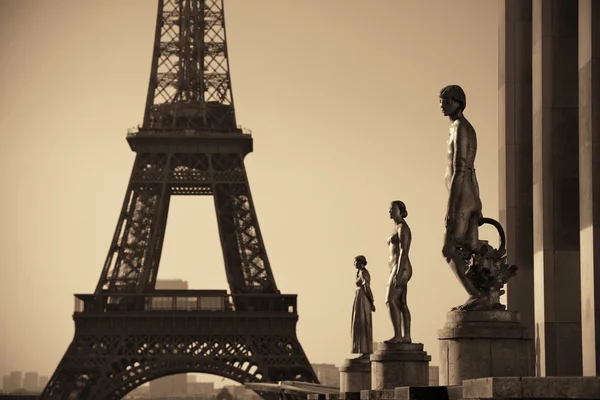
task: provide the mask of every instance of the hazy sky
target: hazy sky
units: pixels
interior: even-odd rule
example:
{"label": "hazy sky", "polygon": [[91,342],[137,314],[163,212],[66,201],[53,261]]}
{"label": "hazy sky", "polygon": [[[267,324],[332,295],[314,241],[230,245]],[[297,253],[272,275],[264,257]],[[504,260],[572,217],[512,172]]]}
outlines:
{"label": "hazy sky", "polygon": [[[388,274],[386,241],[394,225],[388,215],[389,202],[398,198],[406,203],[413,239],[410,255],[415,273],[408,286],[408,303],[413,317],[412,341],[424,343],[434,365],[439,363],[437,332],[444,324],[447,311],[467,298],[440,254],[447,197],[444,181],[448,120],[440,114],[437,95],[446,84],[460,84],[467,93],[466,115],[478,131],[479,151],[476,163],[485,216],[498,217],[497,82],[497,0],[226,0],[227,33],[237,122],[253,130],[255,151],[245,161],[260,225],[277,283],[282,292],[299,294],[298,335],[311,363],[340,363],[351,354],[350,317],[354,293],[354,255],[366,255],[377,308],[373,321],[375,341],[387,340],[394,333],[384,302]],[[156,18],[156,1],[0,0],[0,180],[3,186],[0,203],[0,375],[16,369],[51,374],[73,338],[73,293],[93,293],[115,228],[134,159],[125,139],[126,129],[142,122]],[[159,278],[183,278],[195,289],[227,288],[212,197],[175,197],[171,203]],[[482,231],[497,243],[495,230],[486,228]]]}

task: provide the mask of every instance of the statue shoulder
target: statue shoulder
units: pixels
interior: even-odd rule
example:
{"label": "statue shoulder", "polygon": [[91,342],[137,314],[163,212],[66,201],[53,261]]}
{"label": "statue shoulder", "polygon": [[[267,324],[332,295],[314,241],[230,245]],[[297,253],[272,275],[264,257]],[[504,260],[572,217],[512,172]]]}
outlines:
{"label": "statue shoulder", "polygon": [[412,233],[409,225],[406,222],[402,225],[401,230],[401,234],[406,237],[410,238],[412,235]]}
{"label": "statue shoulder", "polygon": [[457,135],[464,137],[471,137],[474,133],[475,135],[475,131],[473,127],[469,121],[465,118],[461,118],[456,121],[455,129]]}
{"label": "statue shoulder", "polygon": [[398,236],[400,240],[400,242],[404,245],[409,244],[412,239],[412,233],[410,228],[408,224],[404,223],[398,227]]}
{"label": "statue shoulder", "polygon": [[363,268],[360,272],[363,279],[367,282],[371,281],[370,280],[370,275],[369,271],[365,268]]}

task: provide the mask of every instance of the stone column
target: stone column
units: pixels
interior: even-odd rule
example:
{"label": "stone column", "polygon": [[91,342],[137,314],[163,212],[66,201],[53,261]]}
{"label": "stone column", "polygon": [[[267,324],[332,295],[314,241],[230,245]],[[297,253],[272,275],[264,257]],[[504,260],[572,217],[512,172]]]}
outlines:
{"label": "stone column", "polygon": [[583,376],[600,376],[600,1],[579,0],[578,52],[579,56],[579,166],[581,279],[582,354]]}
{"label": "stone column", "polygon": [[533,239],[532,174],[532,111],[531,72],[532,64],[531,41],[532,19],[531,0],[500,0],[499,5],[499,31],[498,56],[499,86],[498,90],[499,122],[498,138],[499,142],[499,222],[504,226],[506,233],[508,263],[519,267],[518,274],[507,282],[507,309],[520,312],[522,324],[533,332],[534,324]]}
{"label": "stone column", "polygon": [[533,118],[533,190],[534,258],[535,338],[538,372],[540,376],[574,376],[582,374],[581,333],[581,321],[579,197],[578,122],[578,2],[571,0],[532,0],[532,84]]}

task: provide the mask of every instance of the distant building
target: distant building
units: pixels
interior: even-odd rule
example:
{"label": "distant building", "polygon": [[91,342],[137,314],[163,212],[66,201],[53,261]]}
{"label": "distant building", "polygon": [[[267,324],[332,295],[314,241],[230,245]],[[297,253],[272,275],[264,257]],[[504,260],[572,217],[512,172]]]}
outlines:
{"label": "distant building", "polygon": [[429,386],[439,386],[439,366],[431,366],[430,364],[429,369]]}
{"label": "distant building", "polygon": [[23,388],[27,391],[38,391],[39,377],[38,373],[36,372],[27,372],[24,374],[23,383]]}
{"label": "distant building", "polygon": [[11,388],[10,375],[4,375],[2,379],[2,388],[5,393],[9,393],[11,390]]}
{"label": "distant building", "polygon": [[336,387],[340,388],[340,375],[339,368],[332,364],[311,364],[321,384],[328,386]]}
{"label": "distant building", "polygon": [[9,377],[10,385],[10,391],[12,391],[17,390],[22,388],[23,380],[22,376],[23,376],[22,372],[20,371],[12,371],[10,374],[10,379]]}
{"label": "distant building", "polygon": [[[211,396],[215,393],[214,382],[206,382],[190,381],[188,376],[188,394],[195,395],[207,396]],[[191,377],[196,378],[192,375]]]}
{"label": "distant building", "polygon": [[38,382],[38,386],[40,390],[43,390],[47,384],[49,380],[49,377],[47,376],[39,376]]}
{"label": "distant building", "polygon": [[176,396],[187,395],[187,378],[186,374],[178,374],[160,378],[150,381],[149,386],[149,393],[151,397],[168,396]]}

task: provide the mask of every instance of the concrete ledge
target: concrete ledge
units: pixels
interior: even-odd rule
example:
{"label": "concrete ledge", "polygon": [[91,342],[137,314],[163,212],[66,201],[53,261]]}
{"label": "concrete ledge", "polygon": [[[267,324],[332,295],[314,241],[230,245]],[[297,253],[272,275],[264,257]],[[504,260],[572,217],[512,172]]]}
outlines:
{"label": "concrete ledge", "polygon": [[360,400],[394,400],[395,396],[395,389],[382,389],[380,390],[362,390],[360,393]]}
{"label": "concrete ledge", "polygon": [[600,399],[600,377],[493,377],[489,378],[472,379],[463,381],[462,398],[467,399],[523,399]]}
{"label": "concrete ledge", "polygon": [[415,386],[407,386],[405,387],[401,387],[395,388],[395,400],[450,400],[448,392],[448,387],[444,386],[423,386],[419,387]]}
{"label": "concrete ledge", "polygon": [[523,394],[522,389],[521,377],[490,377],[486,378],[471,379],[463,381],[462,397],[466,399],[473,399],[504,398],[512,399],[517,398],[521,398]]}
{"label": "concrete ledge", "polygon": [[341,392],[340,395],[339,399],[342,400],[360,400],[360,392]]}
{"label": "concrete ledge", "polygon": [[462,400],[463,389],[462,385],[457,385],[459,386],[446,386],[448,393],[449,400]]}
{"label": "concrete ledge", "polygon": [[330,393],[325,395],[326,400],[360,400],[360,392],[342,392],[338,393]]}

